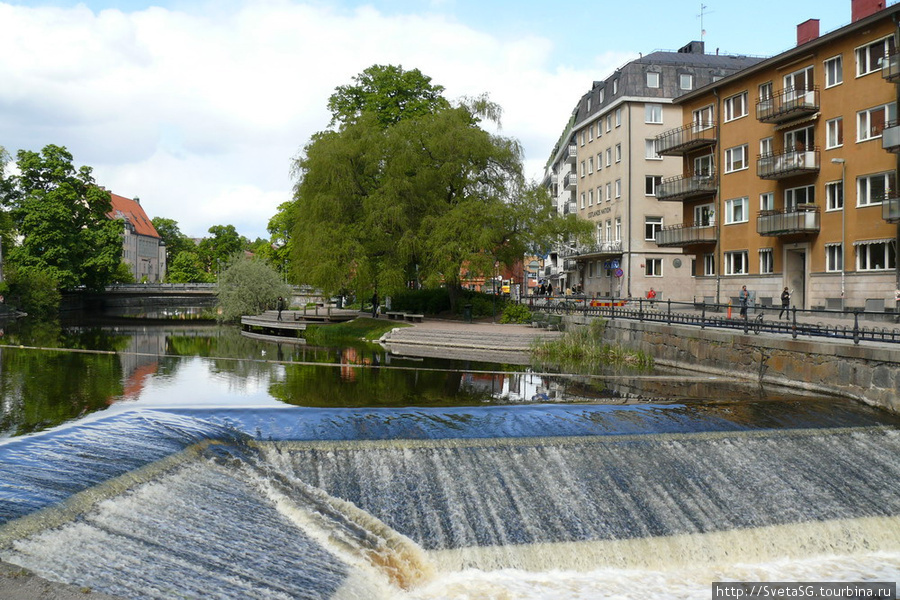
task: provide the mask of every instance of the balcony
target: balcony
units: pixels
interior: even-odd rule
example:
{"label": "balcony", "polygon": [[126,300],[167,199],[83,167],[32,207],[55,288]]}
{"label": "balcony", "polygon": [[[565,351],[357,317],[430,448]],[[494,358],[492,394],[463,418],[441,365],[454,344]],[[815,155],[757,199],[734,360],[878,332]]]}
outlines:
{"label": "balcony", "polygon": [[570,172],[565,175],[564,180],[564,188],[567,190],[575,190],[577,186],[577,176],[574,172]]}
{"label": "balcony", "polygon": [[689,225],[680,224],[666,227],[659,231],[656,236],[656,242],[659,247],[682,247],[703,244],[715,244],[717,241],[717,229],[715,225]]}
{"label": "balcony", "polygon": [[600,242],[592,244],[583,245],[579,245],[573,248],[568,248],[563,251],[564,256],[572,258],[592,258],[608,256],[616,256],[622,254],[622,240],[614,240],[612,241]]}
{"label": "balcony", "polygon": [[563,204],[563,215],[574,214],[577,212],[576,201],[568,201]]}
{"label": "balcony", "polygon": [[816,233],[820,232],[820,222],[821,212],[819,206],[808,204],[780,211],[760,211],[757,220],[757,231],[760,236],[784,236]]}
{"label": "balcony", "polygon": [[888,54],[882,61],[882,76],[887,82],[896,83],[900,82],[900,50],[895,49]]}
{"label": "balcony", "polygon": [[886,221],[892,223],[900,223],[900,199],[897,192],[891,192],[882,202],[882,218]]}
{"label": "balcony", "polygon": [[566,162],[574,165],[577,161],[577,148],[576,144],[570,144],[566,153],[565,158]]}
{"label": "balcony", "polygon": [[805,149],[796,151],[788,151],[758,156],[757,172],[758,178],[770,180],[779,180],[818,172],[820,168],[818,149]]}
{"label": "balcony", "polygon": [[900,153],[900,122],[896,121],[891,121],[886,123],[881,132],[883,149],[895,153]]}
{"label": "balcony", "polygon": [[717,141],[717,128],[714,122],[708,123],[690,123],[678,128],[667,131],[655,137],[657,153],[662,156],[682,156],[689,152],[705,147],[714,146]]}
{"label": "balcony", "polygon": [[677,176],[665,179],[656,187],[656,198],[661,201],[687,201],[715,195],[717,188],[715,173],[711,172],[709,174],[699,175]]}
{"label": "balcony", "polygon": [[819,94],[819,89],[816,87],[810,90],[787,88],[776,93],[770,98],[759,100],[756,107],[758,120],[763,123],[778,124],[813,115],[818,112],[820,107]]}

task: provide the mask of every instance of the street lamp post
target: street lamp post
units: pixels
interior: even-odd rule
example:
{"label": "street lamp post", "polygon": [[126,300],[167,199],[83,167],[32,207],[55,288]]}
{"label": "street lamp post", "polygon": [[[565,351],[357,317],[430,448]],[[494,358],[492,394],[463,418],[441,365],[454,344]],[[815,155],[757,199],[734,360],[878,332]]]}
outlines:
{"label": "street lamp post", "polygon": [[841,312],[843,313],[845,309],[845,209],[845,201],[846,197],[845,190],[846,160],[842,158],[833,158],[832,163],[841,165],[842,170],[841,187],[841,222],[842,226],[841,231]]}

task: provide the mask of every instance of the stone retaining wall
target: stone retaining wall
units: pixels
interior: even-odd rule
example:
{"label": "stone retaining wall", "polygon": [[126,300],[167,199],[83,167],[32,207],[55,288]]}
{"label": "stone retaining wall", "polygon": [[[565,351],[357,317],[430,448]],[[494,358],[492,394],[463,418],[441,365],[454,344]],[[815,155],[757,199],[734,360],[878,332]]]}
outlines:
{"label": "stone retaining wall", "polygon": [[[650,354],[658,364],[690,370],[735,376],[823,393],[851,398],[900,413],[900,348],[866,342],[856,345],[848,341],[793,339],[787,336],[770,334],[754,335],[740,332],[647,322],[617,320],[609,321],[605,334],[607,341]],[[585,325],[591,317],[566,317],[567,326]]]}

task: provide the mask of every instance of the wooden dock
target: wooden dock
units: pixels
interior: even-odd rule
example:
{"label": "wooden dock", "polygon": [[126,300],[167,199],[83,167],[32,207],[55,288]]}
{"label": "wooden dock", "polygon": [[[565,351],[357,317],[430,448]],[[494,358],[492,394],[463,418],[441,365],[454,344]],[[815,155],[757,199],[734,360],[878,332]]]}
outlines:
{"label": "wooden dock", "polygon": [[302,340],[304,331],[309,324],[316,324],[323,325],[351,321],[362,314],[352,310],[316,307],[306,310],[282,310],[282,319],[278,321],[278,311],[270,310],[256,316],[241,316],[241,331],[248,336],[260,339],[287,339]]}

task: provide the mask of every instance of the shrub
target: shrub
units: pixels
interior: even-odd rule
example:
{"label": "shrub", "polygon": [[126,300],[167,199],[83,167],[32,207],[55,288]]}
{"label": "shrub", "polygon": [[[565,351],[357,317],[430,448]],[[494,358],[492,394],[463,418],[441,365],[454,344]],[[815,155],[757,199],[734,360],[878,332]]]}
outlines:
{"label": "shrub", "polygon": [[525,324],[530,323],[532,314],[530,309],[526,305],[511,303],[507,303],[503,311],[500,321],[500,323],[514,323]]}

